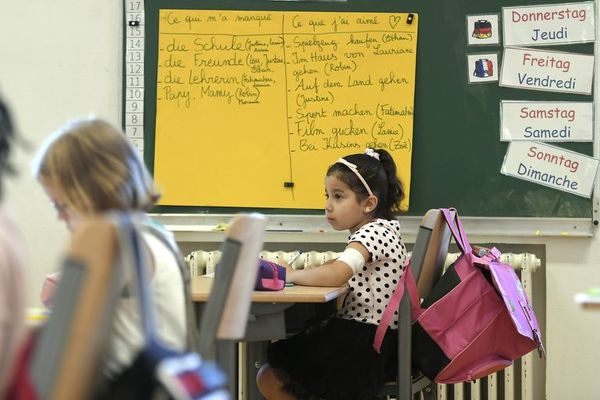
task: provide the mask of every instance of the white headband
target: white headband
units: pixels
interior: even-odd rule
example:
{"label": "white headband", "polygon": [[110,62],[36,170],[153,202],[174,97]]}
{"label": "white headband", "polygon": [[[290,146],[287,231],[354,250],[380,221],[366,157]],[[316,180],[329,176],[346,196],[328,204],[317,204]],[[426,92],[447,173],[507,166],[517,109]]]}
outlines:
{"label": "white headband", "polygon": [[367,155],[378,160],[380,160],[380,155],[376,151],[371,148],[366,148],[365,153]]}
{"label": "white headband", "polygon": [[343,158],[339,158],[336,162],[337,163],[341,163],[347,166],[359,179],[363,184],[370,196],[374,196],[373,192],[372,191],[366,181],[359,172],[357,166],[354,164],[349,162]]}

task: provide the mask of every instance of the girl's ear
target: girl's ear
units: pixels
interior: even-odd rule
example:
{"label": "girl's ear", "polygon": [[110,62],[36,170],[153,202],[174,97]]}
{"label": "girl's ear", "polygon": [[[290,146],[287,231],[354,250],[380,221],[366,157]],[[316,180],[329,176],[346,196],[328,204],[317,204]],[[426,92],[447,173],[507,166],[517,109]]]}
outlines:
{"label": "girl's ear", "polygon": [[376,196],[372,195],[363,201],[363,212],[366,214],[373,212],[376,208],[378,204],[378,199]]}

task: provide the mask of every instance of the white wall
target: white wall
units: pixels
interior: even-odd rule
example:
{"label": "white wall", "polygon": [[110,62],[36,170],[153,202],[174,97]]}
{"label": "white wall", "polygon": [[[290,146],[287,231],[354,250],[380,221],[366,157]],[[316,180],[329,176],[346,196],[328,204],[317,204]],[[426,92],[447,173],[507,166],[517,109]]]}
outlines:
{"label": "white wall", "polygon": [[[16,161],[21,174],[9,183],[5,202],[12,211],[25,236],[29,251],[29,281],[28,304],[37,305],[37,294],[44,275],[56,267],[61,250],[68,238],[65,230],[57,221],[49,202],[29,174],[29,163],[35,149],[46,135],[71,118],[93,113],[120,125],[122,36],[122,2],[115,0],[90,1],[54,0],[28,0],[24,1],[4,1],[0,8],[0,93],[9,100],[21,132],[33,146],[31,151],[18,151]],[[593,239],[555,238],[510,238],[512,243],[537,243],[546,245],[547,261],[545,273],[547,285],[547,331],[545,340],[548,352],[546,393],[549,400],[579,399],[588,400],[600,398],[600,380],[597,375],[600,362],[600,312],[583,311],[573,303],[573,295],[593,285],[600,285],[600,233]],[[489,241],[489,238],[472,238],[473,241]]]}
{"label": "white wall", "polygon": [[30,151],[20,150],[15,154],[20,176],[8,183],[5,201],[21,227],[28,246],[30,271],[28,304],[38,304],[37,297],[44,275],[56,267],[58,257],[68,238],[65,228],[57,222],[55,213],[39,186],[30,176],[29,164],[34,152],[44,137],[72,118],[93,113],[120,125],[121,67],[122,39],[121,29],[122,3],[116,0],[90,1],[59,1],[28,0],[24,1],[3,1],[0,7],[0,94],[8,101],[21,134],[31,145]]}
{"label": "white wall", "polygon": [[600,398],[600,380],[597,375],[600,364],[600,310],[590,311],[581,310],[572,300],[575,293],[584,291],[592,285],[600,286],[600,232],[596,232],[595,238],[590,240],[565,238],[550,240],[547,246],[548,264],[546,273],[547,291],[547,348],[548,352],[547,385],[547,398],[551,400],[572,399],[592,400]]}

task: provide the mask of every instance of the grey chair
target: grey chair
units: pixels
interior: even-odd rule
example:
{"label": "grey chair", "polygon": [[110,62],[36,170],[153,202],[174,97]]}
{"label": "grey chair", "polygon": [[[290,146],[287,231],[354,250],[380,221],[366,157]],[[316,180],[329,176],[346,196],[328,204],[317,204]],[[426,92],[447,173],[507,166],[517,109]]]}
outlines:
{"label": "grey chair", "polygon": [[[424,215],[418,230],[411,258],[411,267],[416,281],[420,298],[425,298],[442,275],[445,261],[451,237],[451,233],[440,209],[431,209]],[[396,381],[387,383],[381,393],[382,398],[389,396],[399,400],[411,400],[416,398],[435,399],[437,386],[427,378],[412,371],[411,360],[411,351],[406,350],[412,348],[411,333],[411,306],[408,291],[405,291],[399,306],[398,353],[398,376]]]}
{"label": "grey chair", "polygon": [[107,344],[123,274],[118,262],[114,262],[119,258],[116,233],[114,224],[104,218],[96,218],[85,222],[73,235],[65,260],[62,265],[62,276],[55,293],[53,311],[39,335],[29,363],[29,369],[32,383],[41,399],[78,399],[90,397],[93,388],[101,373],[100,367]]}
{"label": "grey chair", "polygon": [[236,357],[237,342],[244,338],[248,320],[252,294],[255,285],[258,268],[259,253],[262,250],[266,219],[262,214],[237,214],[232,221],[221,249],[222,256],[215,270],[215,276],[207,302],[202,307],[199,329],[199,340],[198,351],[204,358],[216,360],[228,376],[228,388],[231,393],[237,393],[237,364]]}

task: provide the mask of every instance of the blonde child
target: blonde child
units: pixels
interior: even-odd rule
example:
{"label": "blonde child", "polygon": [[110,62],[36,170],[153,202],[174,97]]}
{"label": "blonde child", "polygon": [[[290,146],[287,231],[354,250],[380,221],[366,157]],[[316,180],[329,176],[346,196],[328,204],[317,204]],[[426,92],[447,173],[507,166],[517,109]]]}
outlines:
{"label": "blonde child", "polygon": [[[339,159],[329,167],[325,179],[326,206],[325,213],[329,224],[336,230],[349,230],[350,236],[346,249],[337,260],[317,268],[293,271],[288,270],[287,280],[299,285],[318,286],[338,286],[347,282],[350,288],[341,308],[334,317],[318,326],[287,339],[272,343],[268,350],[268,361],[257,374],[257,385],[267,400],[284,399],[366,400],[374,397],[386,381],[395,375],[397,344],[395,331],[388,330],[379,354],[373,348],[374,335],[386,305],[403,271],[403,263],[408,253],[400,235],[400,223],[392,217],[398,211],[403,192],[392,157],[387,151],[368,149],[365,154],[354,154]],[[398,329],[397,314],[390,327]]]}
{"label": "blonde child", "polygon": [[[48,196],[58,215],[70,231],[75,231],[85,218],[98,215],[111,210],[144,212],[151,208],[159,198],[152,179],[138,153],[126,139],[122,132],[105,121],[98,119],[82,119],[70,123],[55,133],[44,143],[34,162],[33,172]],[[149,233],[143,233],[144,243],[151,255],[150,269],[151,279],[150,283],[154,304],[156,323],[160,339],[167,345],[175,349],[183,349],[186,344],[186,305],[184,293],[184,281],[178,265],[177,256],[163,241]],[[113,377],[130,365],[137,351],[143,345],[143,339],[137,301],[132,296],[119,298],[111,334],[106,364],[104,370],[107,377]]]}

